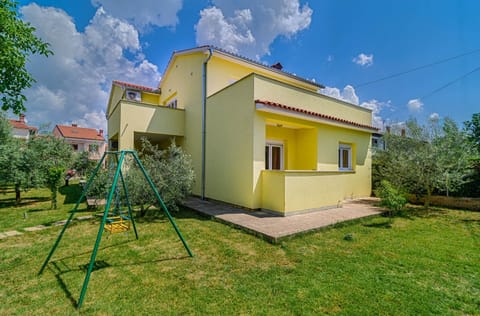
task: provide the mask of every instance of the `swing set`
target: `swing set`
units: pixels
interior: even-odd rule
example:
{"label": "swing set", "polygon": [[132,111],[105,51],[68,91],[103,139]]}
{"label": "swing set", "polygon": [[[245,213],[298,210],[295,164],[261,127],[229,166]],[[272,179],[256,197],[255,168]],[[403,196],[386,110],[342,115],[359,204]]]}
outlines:
{"label": "swing set", "polygon": [[[111,234],[123,232],[127,232],[132,226],[137,240],[138,240],[138,235],[133,214],[133,210],[130,202],[127,188],[122,170],[126,156],[133,157],[133,160],[140,169],[145,179],[148,183],[161,207],[177,234],[189,256],[193,258],[193,255],[165,204],[161,198],[153,182],[147,173],[135,150],[123,150],[121,151],[107,151],[103,155],[86,184],[79,199],[72,210],[71,213],[41,268],[38,274],[42,274],[59,244],[68,226],[73,219],[78,209],[79,204],[82,202],[106,158],[113,158],[113,162],[116,166],[112,182],[106,202],[96,240],[90,259],[77,306],[78,310],[82,306],[86,293],[91,273],[94,269],[96,256],[104,230],[110,232]],[[123,189],[123,196],[126,202],[127,210],[126,212],[122,210],[120,198]]]}

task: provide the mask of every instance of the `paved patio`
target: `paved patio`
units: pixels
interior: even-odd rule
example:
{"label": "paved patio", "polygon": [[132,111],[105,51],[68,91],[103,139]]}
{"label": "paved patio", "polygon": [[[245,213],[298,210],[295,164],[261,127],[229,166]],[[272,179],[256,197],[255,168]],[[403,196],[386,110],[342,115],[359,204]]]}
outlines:
{"label": "paved patio", "polygon": [[373,205],[379,200],[372,198],[368,198],[345,201],[343,207],[325,210],[321,210],[312,212],[284,217],[263,211],[252,211],[239,208],[214,201],[202,200],[200,198],[192,197],[185,202],[184,206],[206,215],[211,216],[220,221],[234,226],[266,239],[274,243],[283,238],[333,225],[337,223],[380,214],[382,213],[382,209]]}

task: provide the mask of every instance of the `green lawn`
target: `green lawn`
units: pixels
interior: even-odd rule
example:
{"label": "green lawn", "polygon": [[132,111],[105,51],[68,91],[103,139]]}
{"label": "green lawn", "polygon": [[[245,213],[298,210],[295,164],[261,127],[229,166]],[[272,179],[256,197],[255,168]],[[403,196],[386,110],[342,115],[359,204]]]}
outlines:
{"label": "green lawn", "polygon": [[[92,273],[81,314],[116,315],[309,315],[328,314],[361,315],[480,315],[480,213],[433,209],[427,216],[420,211],[412,211],[409,216],[396,217],[391,225],[386,218],[379,217],[342,225],[283,241],[280,245],[273,245],[236,229],[202,217],[190,211],[183,210],[175,215],[177,223],[196,257],[189,257],[168,221],[161,218],[137,223],[140,239],[136,241],[132,231],[127,234],[104,235],[97,258],[100,268]],[[80,313],[75,309],[85,275],[84,266],[88,263],[99,226],[98,221],[74,222],[67,232],[43,275],[36,275],[62,227],[56,227],[0,240],[0,315],[68,315]],[[30,205],[37,210],[22,218],[29,205],[17,209],[10,206],[0,209],[0,232],[12,229],[21,230],[30,224],[45,223],[66,218],[68,214],[68,202],[58,211],[48,211],[48,200]],[[2,199],[9,197],[0,193],[0,203],[6,204]],[[343,239],[349,233],[354,240]]]}

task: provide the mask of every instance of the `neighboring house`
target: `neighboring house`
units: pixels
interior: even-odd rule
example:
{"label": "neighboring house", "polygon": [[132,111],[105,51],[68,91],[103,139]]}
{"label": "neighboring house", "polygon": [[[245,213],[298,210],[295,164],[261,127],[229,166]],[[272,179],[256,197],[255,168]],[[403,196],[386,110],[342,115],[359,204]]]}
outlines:
{"label": "neighboring house", "polygon": [[88,152],[89,154],[88,158],[92,160],[99,160],[105,152],[106,148],[106,144],[102,129],[98,130],[92,128],[88,128],[78,127],[77,124],[72,124],[71,126],[61,125],[56,125],[53,131],[55,137],[63,138],[66,142],[70,144],[75,152]]}
{"label": "neighboring house", "polygon": [[270,210],[286,215],[337,206],[345,199],[369,196],[371,192],[371,135],[378,130],[372,126],[372,114],[370,110],[320,94],[321,85],[282,71],[280,63],[270,67],[210,46],[205,46],[173,53],[158,88],[151,88],[118,81],[113,82],[107,109],[109,144],[112,149],[135,149],[142,136],[161,146],[167,146],[172,137],[191,155],[197,178],[193,193],[205,198],[218,200],[248,208]]}
{"label": "neighboring house", "polygon": [[372,133],[372,148],[374,148],[380,150],[385,150],[386,148],[385,142],[383,138],[383,132],[374,132],[376,133]]}
{"label": "neighboring house", "polygon": [[26,122],[25,121],[25,115],[21,114],[19,117],[19,120],[10,119],[9,121],[12,127],[12,133],[13,137],[28,140],[33,136],[37,135],[37,128],[32,126],[28,126]]}

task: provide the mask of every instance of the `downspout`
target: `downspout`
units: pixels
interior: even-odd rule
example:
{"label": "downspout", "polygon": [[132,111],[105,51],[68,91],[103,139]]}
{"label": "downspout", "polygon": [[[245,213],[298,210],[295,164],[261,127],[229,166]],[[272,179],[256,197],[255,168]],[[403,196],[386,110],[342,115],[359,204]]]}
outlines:
{"label": "downspout", "polygon": [[201,199],[205,201],[205,195],[206,173],[206,113],[207,91],[207,64],[211,58],[213,53],[212,48],[209,46],[208,51],[209,55],[208,56],[203,63],[202,76],[202,148],[201,183]]}

